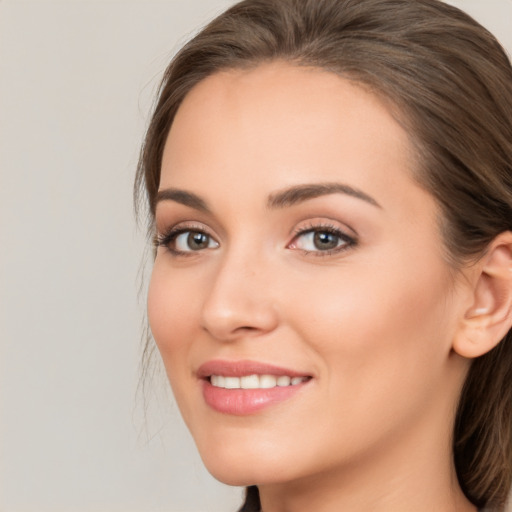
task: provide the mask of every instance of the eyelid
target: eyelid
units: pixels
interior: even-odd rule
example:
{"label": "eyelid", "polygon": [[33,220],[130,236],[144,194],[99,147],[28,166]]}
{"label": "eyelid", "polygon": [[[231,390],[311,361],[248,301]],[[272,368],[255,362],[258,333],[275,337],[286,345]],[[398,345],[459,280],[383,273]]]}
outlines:
{"label": "eyelid", "polygon": [[[346,227],[349,229],[344,229],[340,226],[336,225],[332,222],[318,221],[319,222],[309,221],[308,225],[304,226],[304,225],[297,227],[294,231],[292,240],[287,246],[289,249],[302,251],[305,255],[321,256],[328,256],[340,253],[354,247],[358,244],[358,238],[356,234],[350,235],[345,231],[349,230],[355,233],[353,229]],[[298,247],[293,247],[296,243],[297,240],[304,236],[315,232],[322,233],[322,232],[332,234],[338,237],[344,243],[333,248],[324,250],[320,249],[312,250],[305,249]]]}
{"label": "eyelid", "polygon": [[[303,222],[293,229],[291,236],[291,240],[286,246],[286,248],[300,251],[304,254],[310,254],[316,256],[327,256],[340,253],[354,247],[358,242],[358,237],[354,229],[346,225],[340,226],[339,223],[332,220],[313,220],[309,219],[306,224]],[[208,226],[201,222],[193,221],[182,221],[165,228],[159,228],[154,238],[154,247],[164,247],[175,256],[192,256],[214,248],[218,248],[220,244],[217,237]],[[310,250],[296,246],[296,243],[299,238],[314,232],[323,232],[332,234],[338,237],[342,243],[331,249],[325,249],[318,248]],[[215,245],[215,247],[207,247],[198,249],[180,250],[170,247],[176,239],[180,235],[188,232],[195,232],[205,234]],[[347,231],[350,232],[355,234],[348,234]]]}
{"label": "eyelid", "polygon": [[324,229],[328,231],[337,232],[348,238],[357,240],[359,236],[358,232],[351,226],[334,218],[318,215],[320,216],[311,216],[297,223],[290,234],[293,238],[299,234],[311,231],[318,231]]}
{"label": "eyelid", "polygon": [[156,248],[160,247],[164,247],[172,254],[176,256],[191,256],[212,248],[208,247],[204,249],[193,251],[195,250],[185,251],[177,250],[170,247],[170,244],[175,241],[178,236],[188,232],[201,233],[207,236],[216,244],[215,248],[219,246],[219,243],[216,236],[212,234],[210,229],[202,223],[192,222],[185,221],[187,222],[180,222],[165,229],[158,230],[154,239],[154,244]]}
{"label": "eyelid", "polygon": [[198,211],[191,211],[191,208],[171,201],[163,201],[159,204],[159,208],[155,213],[154,219],[155,237],[163,233],[167,233],[175,227],[185,226],[191,229],[195,229],[206,232],[218,240],[225,237],[226,233],[224,227],[214,215]]}

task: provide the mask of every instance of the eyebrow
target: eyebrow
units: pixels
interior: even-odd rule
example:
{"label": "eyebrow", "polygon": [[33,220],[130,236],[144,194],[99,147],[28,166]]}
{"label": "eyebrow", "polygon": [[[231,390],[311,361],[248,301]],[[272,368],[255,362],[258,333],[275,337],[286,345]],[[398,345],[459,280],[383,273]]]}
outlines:
{"label": "eyebrow", "polygon": [[267,203],[268,207],[272,209],[288,207],[311,199],[326,195],[334,194],[338,193],[348,195],[364,201],[379,208],[383,207],[373,198],[359,189],[340,183],[320,183],[318,184],[308,184],[295,186],[270,195]]}
{"label": "eyebrow", "polygon": [[[372,197],[358,189],[341,183],[321,183],[317,184],[306,184],[291,187],[281,191],[270,194],[267,201],[267,207],[270,209],[278,209],[292,206],[308,200],[327,195],[339,193],[360,199],[376,207],[381,208],[380,204]],[[154,205],[162,201],[173,201],[205,213],[211,213],[211,210],[206,201],[199,196],[191,192],[174,188],[169,188],[158,191]]]}
{"label": "eyebrow", "polygon": [[179,189],[169,188],[158,191],[155,202],[155,205],[162,201],[173,201],[205,213],[212,213],[206,202],[200,197],[194,193]]}

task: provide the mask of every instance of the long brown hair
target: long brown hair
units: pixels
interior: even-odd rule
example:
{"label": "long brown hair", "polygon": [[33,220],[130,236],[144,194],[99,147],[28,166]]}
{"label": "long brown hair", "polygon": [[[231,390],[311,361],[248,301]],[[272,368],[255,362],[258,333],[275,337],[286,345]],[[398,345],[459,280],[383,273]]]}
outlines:
{"label": "long brown hair", "polygon": [[[490,33],[465,13],[437,0],[245,0],[235,5],[210,23],[175,56],[165,73],[141,153],[135,186],[136,204],[145,199],[149,210],[149,228],[153,229],[155,199],[159,184],[163,148],[176,112],[187,93],[201,80],[221,70],[254,67],[261,63],[279,59],[301,66],[312,66],[330,71],[367,87],[384,100],[397,120],[409,131],[417,156],[416,179],[436,198],[443,212],[441,225],[447,257],[454,268],[481,255],[493,238],[503,231],[512,230],[512,67],[504,50]],[[479,507],[488,506],[503,510],[512,480],[512,335],[511,331],[496,348],[472,363],[460,400],[453,436],[454,461],[461,487],[470,501]],[[249,488],[244,510],[259,510],[257,488]]]}

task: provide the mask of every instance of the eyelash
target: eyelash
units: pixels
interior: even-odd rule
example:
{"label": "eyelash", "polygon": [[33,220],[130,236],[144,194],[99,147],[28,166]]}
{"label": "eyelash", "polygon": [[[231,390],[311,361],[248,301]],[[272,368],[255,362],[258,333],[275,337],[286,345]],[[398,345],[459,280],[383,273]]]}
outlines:
{"label": "eyelash", "polygon": [[155,241],[155,247],[159,247],[161,246],[167,249],[173,256],[184,257],[192,256],[196,253],[201,252],[192,250],[188,251],[181,251],[172,247],[172,245],[181,234],[188,233],[198,233],[206,236],[213,240],[213,238],[202,227],[190,225],[183,226],[174,227],[163,233],[156,236]]}
{"label": "eyelash", "polygon": [[312,233],[325,233],[336,236],[341,241],[345,243],[332,249],[311,251],[298,248],[303,254],[312,255],[315,257],[325,257],[340,253],[356,246],[358,242],[356,238],[348,235],[339,228],[330,224],[312,224],[306,228],[302,227],[297,229],[294,234],[291,244],[292,244],[302,236]]}
{"label": "eyelash", "polygon": [[[306,228],[302,227],[298,229],[294,232],[292,241],[286,246],[289,247],[302,236],[312,233],[326,233],[334,236],[344,243],[337,247],[327,250],[310,250],[295,248],[306,255],[312,255],[315,257],[325,257],[340,253],[356,246],[358,242],[356,238],[348,235],[337,227],[330,224],[312,224]],[[156,236],[154,243],[156,247],[165,247],[172,255],[180,257],[188,257],[203,251],[205,249],[199,250],[181,251],[171,247],[179,235],[186,233],[195,233],[202,234],[215,241],[211,235],[201,227],[197,226],[181,226],[179,227],[174,227],[163,233]]]}

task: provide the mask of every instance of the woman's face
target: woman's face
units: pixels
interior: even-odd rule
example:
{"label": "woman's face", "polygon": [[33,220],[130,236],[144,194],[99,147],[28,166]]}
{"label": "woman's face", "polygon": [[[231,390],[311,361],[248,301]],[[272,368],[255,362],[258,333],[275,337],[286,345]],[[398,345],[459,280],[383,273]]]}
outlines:
{"label": "woman's face", "polygon": [[435,201],[412,179],[414,160],[407,134],[374,95],[335,74],[273,62],[251,70],[222,72],[202,81],[186,97],[175,118],[164,151],[156,220],[159,244],[149,291],[148,318],[179,406],[208,469],[220,480],[236,485],[288,482],[365,465],[366,460],[396,461],[413,457],[419,446],[425,458],[449,450],[449,434],[456,402],[467,364],[452,352],[451,345],[461,310],[459,287],[443,257]]}

